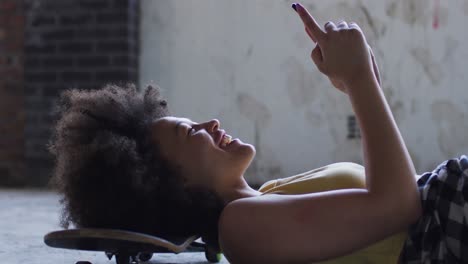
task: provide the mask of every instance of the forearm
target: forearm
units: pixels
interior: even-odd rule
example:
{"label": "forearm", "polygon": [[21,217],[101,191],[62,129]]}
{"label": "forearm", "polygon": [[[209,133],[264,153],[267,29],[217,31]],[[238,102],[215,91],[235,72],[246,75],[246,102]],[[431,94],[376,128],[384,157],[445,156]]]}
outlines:
{"label": "forearm", "polygon": [[361,79],[349,84],[347,88],[351,102],[361,129],[366,173],[366,182],[367,188],[371,194],[397,206],[403,206],[408,205],[409,210],[414,210],[417,216],[419,211],[419,196],[416,183],[414,166],[387,102],[383,93],[377,82],[373,76],[369,76]]}

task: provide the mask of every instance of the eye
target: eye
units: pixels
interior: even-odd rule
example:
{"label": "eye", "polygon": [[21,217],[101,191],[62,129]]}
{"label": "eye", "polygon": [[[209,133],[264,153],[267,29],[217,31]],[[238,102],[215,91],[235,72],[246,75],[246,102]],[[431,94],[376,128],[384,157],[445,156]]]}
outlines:
{"label": "eye", "polygon": [[188,131],[187,136],[191,134],[194,129],[195,128],[191,127],[190,128]]}

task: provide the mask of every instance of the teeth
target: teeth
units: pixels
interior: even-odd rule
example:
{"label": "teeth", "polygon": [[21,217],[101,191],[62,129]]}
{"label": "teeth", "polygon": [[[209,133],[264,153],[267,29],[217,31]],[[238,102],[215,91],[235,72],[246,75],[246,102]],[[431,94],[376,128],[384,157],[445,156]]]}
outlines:
{"label": "teeth", "polygon": [[226,135],[226,133],[223,137],[221,144],[222,146],[226,146],[227,144],[231,143],[232,139],[233,138],[229,135]]}

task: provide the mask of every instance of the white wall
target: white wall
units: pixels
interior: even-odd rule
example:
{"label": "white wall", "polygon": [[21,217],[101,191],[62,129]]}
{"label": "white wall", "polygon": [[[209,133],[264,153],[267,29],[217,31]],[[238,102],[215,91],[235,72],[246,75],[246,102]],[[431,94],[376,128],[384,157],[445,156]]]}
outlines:
{"label": "white wall", "polygon": [[[142,4],[140,78],[141,86],[153,82],[162,88],[174,115],[188,117],[198,122],[218,117],[223,128],[230,134],[256,146],[257,156],[246,176],[253,183],[261,183],[268,179],[287,176],[338,161],[351,161],[362,163],[360,139],[347,139],[347,117],[353,113],[347,97],[332,87],[326,78],[317,71],[309,56],[313,46],[303,30],[302,23],[291,8],[292,1],[253,0],[200,0],[194,1],[144,0]],[[468,0],[408,0],[366,1],[308,0],[303,2],[322,25],[328,20],[337,21],[341,19],[358,22],[363,29],[380,65],[383,82],[383,88],[419,173],[429,170],[443,160],[468,152],[468,29]],[[438,21],[439,25],[434,28],[433,21]]]}

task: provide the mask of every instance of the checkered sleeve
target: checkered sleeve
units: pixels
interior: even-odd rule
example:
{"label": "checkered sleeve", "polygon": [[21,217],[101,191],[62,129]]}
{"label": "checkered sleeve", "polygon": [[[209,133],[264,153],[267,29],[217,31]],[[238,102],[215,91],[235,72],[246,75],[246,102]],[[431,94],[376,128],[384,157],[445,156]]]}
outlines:
{"label": "checkered sleeve", "polygon": [[459,158],[448,160],[440,164],[434,171],[423,174],[418,181],[418,185],[422,202],[423,214],[419,220],[409,228],[408,237],[404,245],[400,260],[403,263],[413,264],[420,263],[468,263],[468,187],[468,158],[464,155]]}

